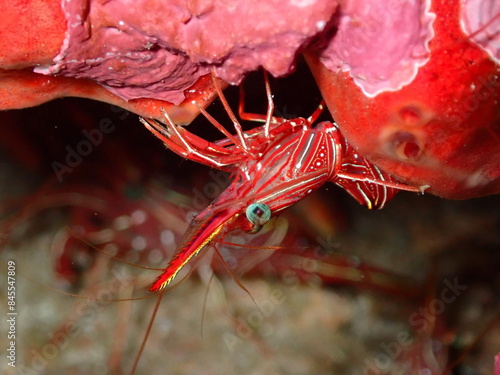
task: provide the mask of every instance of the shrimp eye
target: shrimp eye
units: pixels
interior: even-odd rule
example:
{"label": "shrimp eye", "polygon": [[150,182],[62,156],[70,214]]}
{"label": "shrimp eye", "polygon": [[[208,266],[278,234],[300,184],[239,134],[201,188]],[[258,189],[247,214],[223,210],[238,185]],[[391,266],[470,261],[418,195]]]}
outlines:
{"label": "shrimp eye", "polygon": [[246,210],[246,215],[247,219],[257,227],[261,227],[269,221],[271,217],[271,210],[269,206],[263,203],[253,203],[248,206]]}

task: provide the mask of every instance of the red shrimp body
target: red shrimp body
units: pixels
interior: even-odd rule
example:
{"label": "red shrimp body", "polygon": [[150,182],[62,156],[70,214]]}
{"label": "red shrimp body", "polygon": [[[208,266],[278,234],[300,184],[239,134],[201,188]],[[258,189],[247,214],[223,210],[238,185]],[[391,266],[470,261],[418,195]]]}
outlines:
{"label": "red shrimp body", "polygon": [[[272,118],[274,122],[248,132],[244,136],[246,148],[227,139],[211,144],[197,137],[171,122],[167,114],[168,129],[152,120],[141,121],[170,148],[183,156],[232,173],[232,181],[228,188],[207,207],[193,219],[174,257],[150,290],[159,291],[169,284],[181,269],[213,240],[231,230],[238,229],[254,232],[259,230],[261,225],[251,221],[248,215],[248,209],[255,210],[257,215],[263,215],[262,210],[268,210],[268,217],[264,219],[262,225],[274,215],[302,199],[328,181],[336,183],[344,188],[356,199],[370,208],[381,208],[395,193],[397,188],[403,188],[367,160],[359,155],[347,143],[335,124],[328,122],[323,122],[312,128],[315,118],[286,120]],[[407,188],[414,191],[419,189]]]}
{"label": "red shrimp body", "polygon": [[282,124],[288,131],[271,133],[267,143],[261,143],[258,137],[249,142],[251,153],[255,155],[254,159],[244,160],[232,165],[233,179],[228,188],[211,204],[193,219],[175,257],[152,287],[151,292],[163,289],[189,260],[206,246],[215,236],[219,236],[232,229],[252,230],[254,226],[245,216],[246,208],[253,203],[262,203],[267,205],[274,214],[290,206],[321,186],[331,178],[339,167],[339,134],[335,126],[330,123],[323,123],[315,129],[308,128],[304,119],[299,119]]}

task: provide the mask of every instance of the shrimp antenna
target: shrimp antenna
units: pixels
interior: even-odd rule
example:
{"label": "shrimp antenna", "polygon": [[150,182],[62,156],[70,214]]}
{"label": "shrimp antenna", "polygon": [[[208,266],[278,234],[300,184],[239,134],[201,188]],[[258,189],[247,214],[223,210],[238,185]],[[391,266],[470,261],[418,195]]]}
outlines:
{"label": "shrimp antenna", "polygon": [[239,279],[230,268],[226,261],[224,259],[215,245],[214,246],[216,253],[222,262],[224,266],[228,271],[231,277],[236,283],[251,299],[255,305],[259,310],[259,311],[263,312],[250,292],[242,283]]}
{"label": "shrimp antenna", "polygon": [[204,319],[206,310],[206,306],[208,299],[208,295],[210,288],[210,286],[213,280],[214,276],[215,276],[213,272],[212,271],[206,290],[204,297],[204,301],[202,311],[201,323],[200,332],[201,337],[203,338]]}
{"label": "shrimp antenna", "polygon": [[[164,294],[180,285],[182,282],[190,276],[194,269],[194,266],[179,282],[170,287],[165,289],[160,292],[152,314],[144,337],[141,343],[141,346],[134,360],[134,362],[131,372],[130,370],[130,375],[134,375],[141,357],[145,348],[147,342],[152,329],[153,324],[156,318],[159,307]],[[157,294],[151,294],[150,297],[155,297]],[[146,298],[150,298],[149,296]]]}
{"label": "shrimp antenna", "polygon": [[149,336],[160,305],[164,292],[162,292],[158,297],[157,301],[154,308],[153,313],[151,317],[144,337],[142,341],[140,349],[135,358],[133,366],[131,370],[130,375],[134,375],[143,352],[147,341]]}

